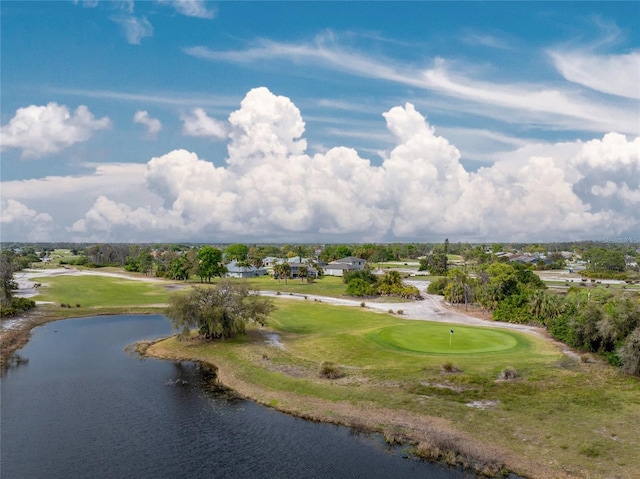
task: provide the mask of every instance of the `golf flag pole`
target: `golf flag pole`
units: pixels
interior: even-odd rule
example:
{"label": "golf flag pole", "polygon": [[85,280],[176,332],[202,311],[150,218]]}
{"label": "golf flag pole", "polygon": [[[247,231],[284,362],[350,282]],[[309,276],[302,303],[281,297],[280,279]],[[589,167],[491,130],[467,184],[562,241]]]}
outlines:
{"label": "golf flag pole", "polygon": [[454,332],[454,331],[452,328],[450,331],[450,340],[449,344],[451,345],[452,336]]}

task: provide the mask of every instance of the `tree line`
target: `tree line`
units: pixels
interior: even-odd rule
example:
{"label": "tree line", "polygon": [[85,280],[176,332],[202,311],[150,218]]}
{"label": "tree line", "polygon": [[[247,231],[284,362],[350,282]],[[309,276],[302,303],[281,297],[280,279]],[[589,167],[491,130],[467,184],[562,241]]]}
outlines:
{"label": "tree line", "polygon": [[615,291],[600,284],[590,288],[586,282],[581,282],[579,286],[571,286],[566,294],[551,292],[532,270],[522,265],[495,262],[478,266],[471,274],[457,267],[449,270],[446,275],[433,281],[428,288],[429,293],[444,295],[445,299],[453,304],[477,305],[490,312],[495,320],[508,322],[540,325],[545,327],[553,337],[579,350],[601,355],[611,364],[621,367],[627,373],[640,375],[640,304],[637,293],[621,290]]}

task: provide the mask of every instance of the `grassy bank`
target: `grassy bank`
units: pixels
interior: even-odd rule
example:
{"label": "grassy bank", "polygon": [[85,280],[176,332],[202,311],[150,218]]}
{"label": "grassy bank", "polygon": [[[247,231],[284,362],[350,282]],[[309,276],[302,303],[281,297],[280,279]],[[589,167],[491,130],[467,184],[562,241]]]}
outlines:
{"label": "grassy bank", "polygon": [[[322,303],[280,301],[267,330],[252,329],[246,338],[218,343],[163,341],[149,348],[152,355],[203,360],[218,366],[222,382],[244,395],[286,411],[319,420],[333,421],[384,432],[389,438],[413,439],[424,456],[477,465],[477,469],[495,472],[504,466],[530,477],[634,477],[639,467],[640,385],[637,379],[620,376],[615,370],[598,363],[585,363],[566,357],[549,341],[510,331],[423,322],[412,322],[355,308],[333,307]],[[319,376],[320,364],[332,361],[342,377],[330,381]],[[504,370],[512,370],[517,378],[510,380],[497,379]],[[449,347],[450,328],[455,330]]]}

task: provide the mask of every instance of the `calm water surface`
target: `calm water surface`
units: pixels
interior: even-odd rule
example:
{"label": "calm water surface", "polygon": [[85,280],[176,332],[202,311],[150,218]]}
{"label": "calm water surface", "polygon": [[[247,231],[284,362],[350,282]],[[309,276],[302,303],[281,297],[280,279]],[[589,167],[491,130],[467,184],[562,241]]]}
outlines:
{"label": "calm water surface", "polygon": [[193,364],[139,358],[124,351],[125,346],[141,339],[153,339],[171,334],[170,323],[162,316],[109,316],[53,322],[34,330],[30,342],[19,353],[28,363],[8,370],[0,380],[1,392],[0,475],[1,479],[52,478],[411,478],[449,479],[472,476],[414,459],[403,459],[402,449],[389,449],[378,435],[356,435],[346,428],[297,419],[248,401],[227,398],[207,387],[208,373]]}

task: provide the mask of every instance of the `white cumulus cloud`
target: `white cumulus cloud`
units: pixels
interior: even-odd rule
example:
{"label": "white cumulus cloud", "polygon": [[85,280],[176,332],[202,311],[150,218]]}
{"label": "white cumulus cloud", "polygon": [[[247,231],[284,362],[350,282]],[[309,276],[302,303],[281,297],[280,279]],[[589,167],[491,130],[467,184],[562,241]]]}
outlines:
{"label": "white cumulus cloud", "polygon": [[46,154],[55,153],[78,142],[87,141],[95,131],[109,128],[111,123],[108,117],[96,119],[86,106],[81,105],[72,114],[66,106],[52,102],[44,106],[31,105],[17,110],[15,115],[8,123],[0,128],[0,142],[3,148],[16,148],[21,149],[23,158],[37,158]]}
{"label": "white cumulus cloud", "polygon": [[[518,155],[537,151],[518,162],[502,161],[474,172],[466,171],[460,162],[460,151],[409,103],[391,109],[383,114],[396,145],[384,154],[382,165],[376,166],[352,149],[338,146],[312,156],[306,151],[305,124],[297,107],[289,98],[275,95],[264,87],[249,91],[238,109],[229,116],[230,130],[227,162],[217,166],[192,152],[177,149],[139,166],[135,178],[137,200],[112,191],[100,193],[100,188],[93,188],[91,200],[67,228],[74,240],[197,241],[438,241],[447,236],[462,241],[543,241],[593,238],[600,234],[615,235],[639,229],[640,221],[637,214],[640,198],[640,138],[630,140],[614,132],[585,143],[578,142],[519,149]],[[119,166],[112,174],[125,173]]]}
{"label": "white cumulus cloud", "polygon": [[202,108],[196,108],[191,110],[189,114],[182,114],[181,118],[183,122],[183,127],[182,131],[185,136],[202,137],[209,137],[219,139],[226,139],[228,134],[224,123],[208,116]]}
{"label": "white cumulus cloud", "polygon": [[3,237],[15,237],[24,238],[24,241],[48,241],[52,233],[55,229],[55,225],[52,217],[46,213],[39,213],[20,202],[9,198],[6,202],[2,200],[1,205],[0,223],[2,223]]}
{"label": "white cumulus cloud", "polygon": [[133,120],[135,123],[144,125],[147,129],[147,134],[151,136],[155,136],[162,128],[162,124],[158,119],[150,117],[147,111],[143,110],[138,110],[134,115]]}

